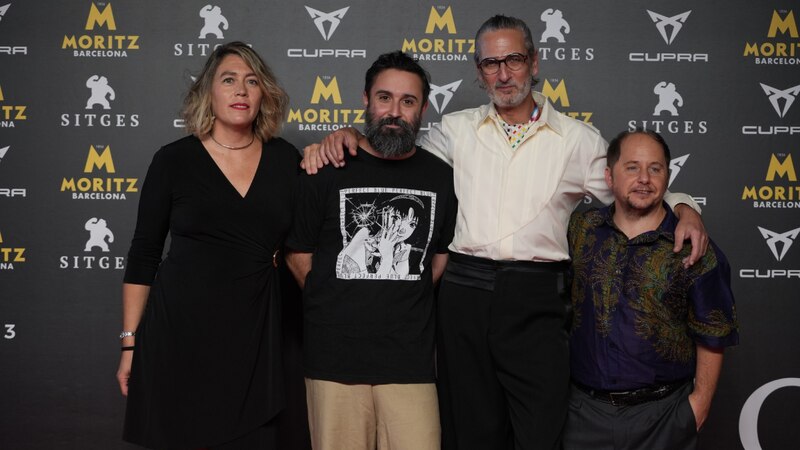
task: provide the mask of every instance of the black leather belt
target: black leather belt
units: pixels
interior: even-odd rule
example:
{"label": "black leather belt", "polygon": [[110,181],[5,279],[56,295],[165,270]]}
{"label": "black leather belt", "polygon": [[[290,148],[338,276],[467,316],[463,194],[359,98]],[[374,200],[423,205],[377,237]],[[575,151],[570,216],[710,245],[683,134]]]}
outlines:
{"label": "black leather belt", "polygon": [[566,261],[554,262],[515,261],[493,260],[454,252],[450,252],[449,259],[444,276],[445,281],[488,291],[494,291],[496,278],[499,272],[511,271],[532,273],[551,274],[559,280],[559,289],[563,288],[563,272],[569,267]]}
{"label": "black leather belt", "polygon": [[594,389],[576,382],[572,380],[572,384],[578,389],[595,399],[617,406],[630,406],[662,399],[668,396],[692,380],[686,379],[670,383],[652,386],[626,391],[606,391]]}

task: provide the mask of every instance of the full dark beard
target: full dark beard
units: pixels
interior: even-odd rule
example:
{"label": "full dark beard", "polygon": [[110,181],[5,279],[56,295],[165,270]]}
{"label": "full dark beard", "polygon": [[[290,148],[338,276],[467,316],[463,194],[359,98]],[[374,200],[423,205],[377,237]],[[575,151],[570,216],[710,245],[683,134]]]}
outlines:
{"label": "full dark beard", "polygon": [[[404,155],[414,150],[416,135],[420,125],[418,117],[413,125],[399,118],[386,118],[376,121],[368,110],[366,114],[365,135],[373,149],[374,149],[386,157],[396,157]],[[384,128],[385,125],[395,125],[401,128]]]}

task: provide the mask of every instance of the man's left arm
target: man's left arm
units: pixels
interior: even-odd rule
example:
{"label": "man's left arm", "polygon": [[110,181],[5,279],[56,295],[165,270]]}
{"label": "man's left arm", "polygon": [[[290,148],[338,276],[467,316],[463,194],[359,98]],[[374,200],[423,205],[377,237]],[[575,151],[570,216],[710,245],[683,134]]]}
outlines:
{"label": "man's left arm", "polygon": [[435,253],[432,259],[431,265],[433,281],[434,285],[438,282],[442,275],[445,269],[448,260],[449,254],[447,253]]}
{"label": "man's left arm", "polygon": [[306,278],[312,267],[313,253],[308,253],[289,251],[286,255],[285,259],[288,267],[296,280],[301,289],[304,289]]}
{"label": "man's left arm", "polygon": [[708,417],[711,404],[717,385],[721,370],[723,359],[723,349],[711,348],[697,343],[697,356],[695,378],[694,390],[689,396],[689,401],[695,416],[697,430],[699,431]]}

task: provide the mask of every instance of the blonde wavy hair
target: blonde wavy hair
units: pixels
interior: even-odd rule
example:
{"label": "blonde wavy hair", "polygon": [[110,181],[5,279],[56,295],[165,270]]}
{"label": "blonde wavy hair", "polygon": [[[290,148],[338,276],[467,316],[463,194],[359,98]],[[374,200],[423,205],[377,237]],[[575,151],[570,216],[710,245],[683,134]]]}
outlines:
{"label": "blonde wavy hair", "polygon": [[211,90],[215,73],[222,60],[229,55],[239,56],[250,68],[255,73],[262,92],[261,104],[258,113],[253,122],[253,130],[256,136],[264,142],[278,134],[285,118],[289,102],[288,95],[278,83],[276,78],[271,70],[256,52],[243,42],[233,41],[222,45],[215,49],[209,57],[202,71],[191,87],[185,98],[181,115],[185,122],[185,127],[188,132],[199,137],[205,136],[211,131],[214,121],[211,102]]}

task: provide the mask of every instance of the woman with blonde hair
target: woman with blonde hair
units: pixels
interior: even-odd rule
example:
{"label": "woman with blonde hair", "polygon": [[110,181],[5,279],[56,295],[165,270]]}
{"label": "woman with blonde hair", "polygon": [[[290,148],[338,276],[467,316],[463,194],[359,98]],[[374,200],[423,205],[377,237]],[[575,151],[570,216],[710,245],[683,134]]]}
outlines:
{"label": "woman with blonde hair", "polygon": [[[284,403],[280,340],[280,303],[277,271],[278,253],[290,225],[292,197],[300,154],[290,144],[276,136],[285,116],[288,97],[257,53],[239,41],[220,46],[213,52],[185,98],[183,116],[190,135],[161,148],[154,156],[141,191],[137,223],[128,259],[123,288],[122,354],[117,375],[122,394],[128,396],[123,439],[149,448],[168,449],[276,449],[276,417]],[[167,233],[171,239],[168,253],[161,259]]]}

